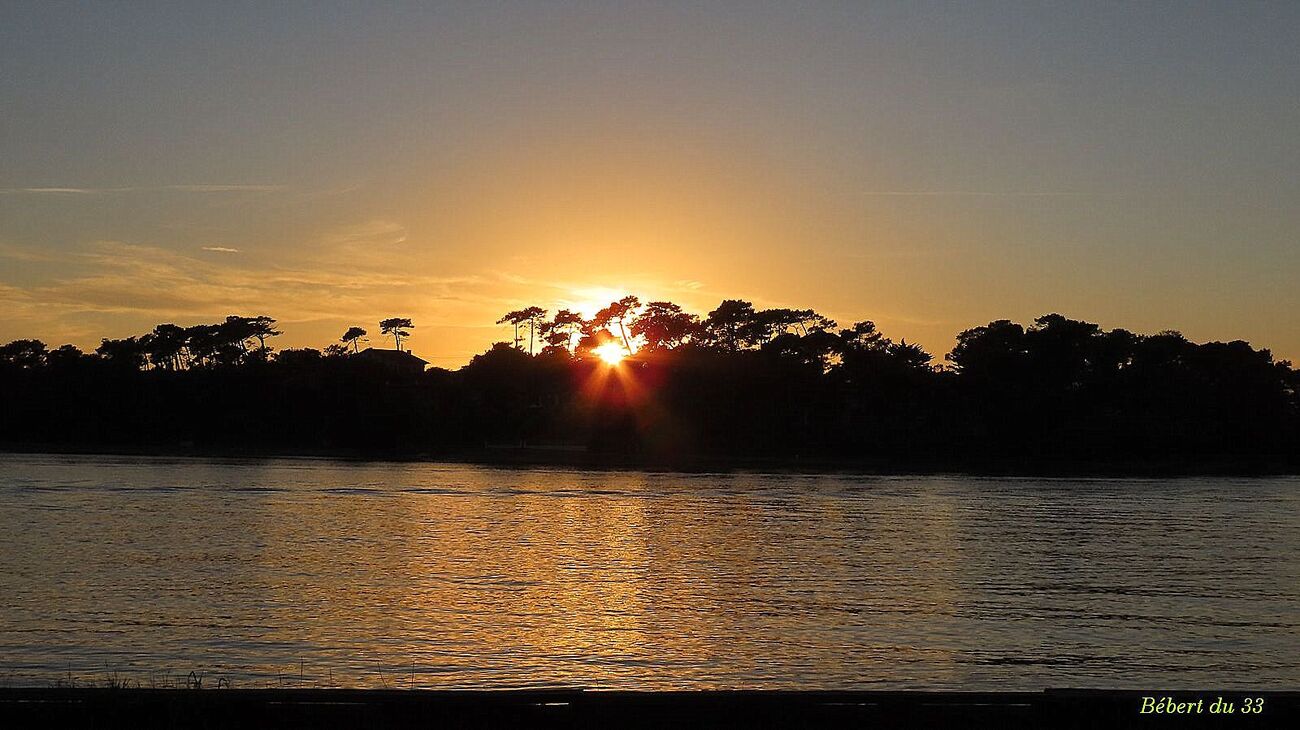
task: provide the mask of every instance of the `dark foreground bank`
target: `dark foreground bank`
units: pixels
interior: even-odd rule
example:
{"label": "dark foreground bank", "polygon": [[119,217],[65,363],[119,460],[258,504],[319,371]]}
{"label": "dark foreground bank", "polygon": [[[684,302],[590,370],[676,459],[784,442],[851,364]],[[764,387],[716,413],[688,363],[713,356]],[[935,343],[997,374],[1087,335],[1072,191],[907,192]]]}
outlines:
{"label": "dark foreground bank", "polygon": [[0,724],[7,726],[244,728],[248,727],[311,728],[329,726],[384,727],[729,727],[752,728],[823,727],[1176,727],[1295,727],[1300,718],[1300,692],[1230,691],[1125,691],[1057,690],[1017,693],[838,692],[726,691],[655,693],[560,690],[524,691],[411,691],[316,689],[294,690],[232,690],[56,689],[0,689]]}

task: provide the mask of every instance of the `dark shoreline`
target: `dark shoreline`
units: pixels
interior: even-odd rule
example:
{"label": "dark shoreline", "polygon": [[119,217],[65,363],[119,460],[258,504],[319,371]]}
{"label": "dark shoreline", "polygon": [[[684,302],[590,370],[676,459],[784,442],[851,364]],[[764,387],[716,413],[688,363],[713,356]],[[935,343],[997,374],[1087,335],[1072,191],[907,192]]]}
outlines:
{"label": "dark shoreline", "polygon": [[1300,475],[1300,456],[1214,456],[1086,460],[1045,457],[868,458],[696,456],[673,459],[650,458],[635,454],[601,454],[573,449],[540,447],[500,448],[439,452],[383,451],[346,449],[330,449],[169,446],[128,447],[117,445],[17,444],[0,442],[0,454],[42,454],[135,457],[247,458],[252,459],[311,458],[350,461],[386,461],[465,464],[486,467],[518,468],[551,467],[608,471],[639,471],[695,473],[742,472],[855,474],[872,475],[916,475],[953,474],[978,477],[1033,477],[1056,478],[1081,477],[1115,478],[1224,477],[1263,477]]}
{"label": "dark shoreline", "polygon": [[[556,690],[473,691],[308,689],[212,690],[85,688],[16,689],[0,689],[0,718],[7,726],[130,727],[488,727],[780,727],[1055,727],[1206,726],[1286,726],[1300,718],[1300,692],[1224,690],[1048,690],[1036,692],[781,691],[693,691],[659,692]],[[1175,702],[1202,703],[1200,713],[1185,711],[1174,716],[1140,712],[1146,697],[1171,698]],[[1233,715],[1210,714],[1209,708],[1216,698],[1236,704]],[[1242,714],[1245,698],[1262,698],[1262,713]]]}

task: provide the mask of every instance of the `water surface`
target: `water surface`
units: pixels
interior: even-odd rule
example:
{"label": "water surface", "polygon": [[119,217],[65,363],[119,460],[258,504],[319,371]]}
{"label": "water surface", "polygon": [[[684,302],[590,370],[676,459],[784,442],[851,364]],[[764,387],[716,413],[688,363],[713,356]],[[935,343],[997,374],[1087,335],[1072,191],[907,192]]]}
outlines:
{"label": "water surface", "polygon": [[455,464],[0,455],[0,684],[167,682],[193,671],[209,685],[294,686],[705,688],[959,688],[1300,686],[1300,479],[1056,480],[765,474],[693,474],[492,468]]}

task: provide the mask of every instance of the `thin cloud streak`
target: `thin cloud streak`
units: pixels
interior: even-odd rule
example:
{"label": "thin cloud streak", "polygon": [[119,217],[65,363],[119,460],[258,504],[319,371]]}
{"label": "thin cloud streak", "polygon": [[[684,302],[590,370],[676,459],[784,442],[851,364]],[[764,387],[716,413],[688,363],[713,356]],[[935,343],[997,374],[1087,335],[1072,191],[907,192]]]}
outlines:
{"label": "thin cloud streak", "polygon": [[37,248],[20,246],[0,241],[0,258],[24,262],[41,262],[45,263],[58,261],[60,257]]}
{"label": "thin cloud streak", "polygon": [[120,187],[28,187],[0,188],[0,194],[16,195],[27,194],[98,195],[137,192],[185,192],[208,193],[247,192],[279,192],[289,189],[283,185],[233,184],[140,186]]}
{"label": "thin cloud streak", "polygon": [[48,187],[30,187],[28,188],[6,188],[0,189],[0,194],[62,194],[85,195],[100,193],[105,191],[92,189],[78,188]]}
{"label": "thin cloud streak", "polygon": [[[164,186],[160,189],[188,192],[275,192],[286,190],[288,186],[280,185],[237,185],[176,185]],[[148,190],[151,188],[135,188],[135,190]]]}
{"label": "thin cloud streak", "polygon": [[1009,191],[1005,192],[995,191],[941,190],[925,190],[915,191],[893,190],[891,191],[863,191],[862,195],[870,197],[943,197],[947,196],[962,197],[1085,197],[1104,196],[1109,194],[1101,193],[1069,192],[1065,191]]}

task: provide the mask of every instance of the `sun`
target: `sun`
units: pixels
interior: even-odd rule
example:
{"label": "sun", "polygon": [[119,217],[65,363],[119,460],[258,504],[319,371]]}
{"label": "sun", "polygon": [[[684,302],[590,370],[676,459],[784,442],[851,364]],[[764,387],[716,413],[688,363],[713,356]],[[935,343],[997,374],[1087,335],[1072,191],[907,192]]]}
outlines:
{"label": "sun", "polygon": [[619,364],[624,358],[624,349],[616,343],[608,342],[593,349],[593,351],[602,361],[611,366]]}

